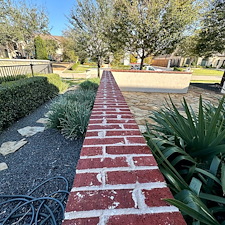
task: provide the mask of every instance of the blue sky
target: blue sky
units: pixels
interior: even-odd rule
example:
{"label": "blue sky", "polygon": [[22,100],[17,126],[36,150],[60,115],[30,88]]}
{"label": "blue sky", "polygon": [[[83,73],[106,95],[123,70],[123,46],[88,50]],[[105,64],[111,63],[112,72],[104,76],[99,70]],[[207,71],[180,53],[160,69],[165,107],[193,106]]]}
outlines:
{"label": "blue sky", "polygon": [[69,16],[71,10],[74,5],[75,5],[76,1],[74,0],[31,0],[30,2],[34,3],[32,4],[42,5],[46,10],[48,14],[49,20],[49,24],[50,28],[52,28],[50,32],[51,32],[52,35],[62,35],[62,31],[65,30],[68,24],[68,20],[67,20],[66,16]]}

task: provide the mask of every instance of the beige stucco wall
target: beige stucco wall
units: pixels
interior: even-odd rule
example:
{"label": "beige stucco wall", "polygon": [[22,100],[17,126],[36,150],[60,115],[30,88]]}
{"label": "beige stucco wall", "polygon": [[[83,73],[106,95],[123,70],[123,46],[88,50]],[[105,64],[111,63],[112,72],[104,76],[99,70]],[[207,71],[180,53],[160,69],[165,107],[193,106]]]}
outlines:
{"label": "beige stucco wall", "polygon": [[177,72],[170,72],[166,71],[166,72],[162,71],[150,72],[131,72],[133,71],[126,72],[112,71],[112,73],[117,83],[122,91],[130,91],[151,92],[155,92],[178,93],[187,93],[191,78],[192,74],[191,73]]}

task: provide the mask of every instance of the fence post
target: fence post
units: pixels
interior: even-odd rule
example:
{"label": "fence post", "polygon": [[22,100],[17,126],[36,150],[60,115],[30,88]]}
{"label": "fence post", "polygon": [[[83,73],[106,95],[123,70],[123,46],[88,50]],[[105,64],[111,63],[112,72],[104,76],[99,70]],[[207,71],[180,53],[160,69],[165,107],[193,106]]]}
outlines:
{"label": "fence post", "polygon": [[50,73],[53,73],[53,67],[51,61],[50,64]]}
{"label": "fence post", "polygon": [[32,77],[34,77],[33,64],[30,64],[31,67]]}

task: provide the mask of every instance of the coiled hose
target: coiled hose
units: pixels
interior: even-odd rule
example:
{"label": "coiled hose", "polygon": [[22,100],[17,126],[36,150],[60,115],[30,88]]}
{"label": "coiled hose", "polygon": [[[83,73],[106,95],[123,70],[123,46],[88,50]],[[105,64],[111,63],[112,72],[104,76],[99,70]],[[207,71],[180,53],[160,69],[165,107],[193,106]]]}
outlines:
{"label": "coiled hose", "polygon": [[[67,196],[69,193],[69,187],[67,179],[61,176],[57,176],[46,180],[37,186],[26,195],[0,195],[0,225],[46,225],[56,225],[60,224],[63,218],[64,212],[64,207]],[[61,184],[62,188],[49,194],[45,194],[41,197],[35,196],[35,193],[39,194],[45,190],[44,187],[48,182],[54,182],[54,189],[58,186],[55,184],[56,180]]]}

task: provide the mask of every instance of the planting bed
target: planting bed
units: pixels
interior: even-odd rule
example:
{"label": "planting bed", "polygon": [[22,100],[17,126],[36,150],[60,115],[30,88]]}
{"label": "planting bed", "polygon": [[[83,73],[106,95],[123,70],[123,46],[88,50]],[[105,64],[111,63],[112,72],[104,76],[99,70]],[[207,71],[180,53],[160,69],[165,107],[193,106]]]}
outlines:
{"label": "planting bed", "polygon": [[[69,182],[69,189],[71,188],[75,172],[76,165],[79,158],[80,150],[82,146],[83,139],[80,139],[72,141],[65,139],[60,133],[60,132],[54,129],[47,129],[42,132],[40,132],[24,139],[29,142],[15,152],[4,156],[0,154],[0,163],[4,162],[8,165],[8,169],[0,171],[0,176],[1,180],[0,185],[0,195],[6,194],[11,195],[19,194],[22,195],[26,194],[40,183],[49,178],[56,176],[64,176]],[[31,114],[17,122],[7,130],[0,134],[0,146],[4,143],[10,141],[20,141],[23,137],[19,134],[17,130],[28,126],[35,126],[42,127],[45,125],[43,124],[35,122],[39,119],[44,117],[44,115],[49,110],[45,107],[50,103],[43,105]],[[49,182],[45,187],[44,194],[50,191],[56,191],[58,183],[57,181]],[[0,206],[0,219],[5,216]],[[61,218],[62,220],[62,213]]]}

